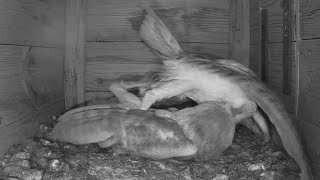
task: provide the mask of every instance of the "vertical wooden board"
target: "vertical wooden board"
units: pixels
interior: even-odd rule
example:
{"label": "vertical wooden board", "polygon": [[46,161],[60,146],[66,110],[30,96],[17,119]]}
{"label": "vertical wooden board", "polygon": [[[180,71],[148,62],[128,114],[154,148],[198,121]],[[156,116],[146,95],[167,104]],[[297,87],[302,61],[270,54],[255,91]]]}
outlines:
{"label": "vertical wooden board", "polygon": [[38,109],[42,107],[52,103],[58,100],[63,100],[64,96],[63,71],[63,59],[64,53],[63,49],[49,48],[33,47],[26,53],[26,57],[23,61],[23,69],[22,73],[25,80],[28,91],[34,100],[35,106]]}
{"label": "vertical wooden board", "polygon": [[[283,42],[283,8],[282,6],[283,0],[272,0],[274,1],[266,0],[260,0],[259,4],[261,9],[268,9],[268,15],[269,41],[272,42]],[[295,41],[296,39],[296,32],[295,23],[293,20],[292,27],[292,41]]]}
{"label": "vertical wooden board", "polygon": [[65,101],[65,108],[68,109],[72,107],[77,104],[80,104],[84,102],[84,75],[85,51],[85,41],[86,25],[86,21],[85,12],[87,8],[87,0],[67,0],[66,3],[66,22],[65,54],[64,69]]}
{"label": "vertical wooden board", "polygon": [[304,39],[319,38],[320,36],[320,1],[318,0],[301,0],[299,1],[300,17],[300,34],[302,39]]}
{"label": "vertical wooden board", "polygon": [[0,0],[0,44],[19,44],[41,46],[60,47],[64,47],[64,13],[65,1],[60,0],[56,1],[27,0],[26,0]]}
{"label": "vertical wooden board", "polygon": [[87,16],[88,22],[87,26],[88,30],[87,37],[87,41],[140,41],[138,31],[144,16],[143,6],[151,6],[172,32],[179,42],[205,42],[228,43],[228,35],[229,31],[228,27],[229,17],[228,1],[222,0],[177,0],[173,1],[153,0],[152,1],[146,0],[119,0],[115,1],[109,0],[92,0],[88,2],[88,7]]}
{"label": "vertical wooden board", "polygon": [[141,42],[114,42],[110,43],[104,42],[105,43],[88,43],[86,50],[87,54],[86,61],[86,91],[108,91],[109,86],[112,81],[119,81],[120,79],[129,80],[133,80],[137,78],[141,78],[146,72],[154,71],[158,71],[160,67],[161,59],[153,53],[151,49],[150,49]]}
{"label": "vertical wooden board", "polygon": [[299,97],[298,112],[298,116],[316,126],[320,128],[320,118],[319,120],[320,112],[320,54],[320,50],[319,52],[320,44],[320,40],[306,40],[301,42],[300,50],[299,75],[299,90],[300,88]]}
{"label": "vertical wooden board", "polygon": [[10,46],[0,45],[0,123],[1,121],[0,128],[8,125],[19,119],[23,118],[33,112],[33,108],[30,97],[28,97],[27,89],[25,85],[25,78],[22,72],[22,63],[29,49],[28,47],[18,46]]}
{"label": "vertical wooden board", "polygon": [[311,162],[311,166],[312,166],[315,177],[314,179],[320,179],[320,147],[318,142],[320,142],[320,127],[315,126],[304,120],[299,119],[298,124],[299,122],[299,128],[302,139],[305,145],[305,149],[306,149],[308,155]]}
{"label": "vertical wooden board", "polygon": [[250,5],[249,3],[250,9],[250,44],[255,44],[257,45],[261,43],[261,10],[259,0],[250,0]]}
{"label": "vertical wooden board", "polygon": [[293,112],[295,108],[295,99],[297,88],[297,71],[295,59],[295,50],[294,48],[296,43],[292,43],[291,48],[292,46],[291,54],[292,52],[291,73],[289,76],[290,78],[290,86],[291,94],[287,96],[286,96],[282,93],[283,85],[283,66],[282,62],[283,56],[283,43],[271,43],[269,44],[269,48],[268,75],[268,81],[267,85],[273,90],[280,94],[281,96],[286,97],[285,100],[284,100],[290,112]]}
{"label": "vertical wooden board", "polygon": [[254,71],[257,75],[259,77],[261,77],[261,45],[257,44],[259,45],[252,44],[254,45],[250,45],[250,47],[249,68]]}
{"label": "vertical wooden board", "polygon": [[230,22],[229,20],[230,26],[230,50],[229,48],[230,53],[229,58],[232,59],[236,60],[242,64],[248,67],[249,67],[249,60],[250,54],[249,52],[250,48],[249,43],[250,45],[250,13],[249,0],[230,0]]}

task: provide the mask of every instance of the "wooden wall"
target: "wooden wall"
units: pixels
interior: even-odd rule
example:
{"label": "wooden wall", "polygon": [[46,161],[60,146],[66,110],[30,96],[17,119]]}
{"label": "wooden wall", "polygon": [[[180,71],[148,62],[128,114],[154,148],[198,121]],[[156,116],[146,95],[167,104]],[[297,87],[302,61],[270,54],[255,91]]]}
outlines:
{"label": "wooden wall", "polygon": [[65,2],[52,0],[48,1],[34,0],[0,0],[0,102],[0,153],[13,144],[21,142],[26,138],[32,136],[40,122],[52,119],[52,115],[62,110],[64,105],[63,96],[63,66],[64,44],[64,10]]}
{"label": "wooden wall", "polygon": [[151,6],[172,32],[179,42],[184,50],[189,52],[213,55],[229,58],[229,13],[229,1],[221,0],[175,0],[171,1],[157,0],[91,0],[87,1],[86,30],[86,45],[85,50],[86,54],[85,77],[85,84],[86,100],[94,99],[100,95],[108,96],[108,87],[112,81],[122,79],[129,79],[143,74],[146,72],[158,70],[160,66],[161,61],[145,44],[141,42],[138,32],[144,16],[143,6]]}
{"label": "wooden wall", "polygon": [[[319,39],[320,35],[320,1],[316,0],[276,0],[272,1],[266,0],[252,0],[250,4],[250,30],[251,34],[250,49],[250,67],[256,71],[261,76],[263,75],[261,67],[263,50],[261,42],[262,36],[263,18],[262,10],[266,8],[268,12],[267,19],[267,25],[268,35],[266,52],[268,53],[267,68],[268,85],[282,96],[287,105],[289,110],[296,116],[298,120],[297,124],[301,133],[314,168],[320,180],[320,118],[320,52],[319,54],[320,43]],[[291,44],[291,50],[292,64],[291,68],[292,72],[291,77],[291,94],[287,95],[283,94],[283,68],[282,64],[284,48],[283,34],[284,24],[284,16],[283,3],[290,2],[292,6],[292,12],[293,16],[291,29],[292,33]]]}

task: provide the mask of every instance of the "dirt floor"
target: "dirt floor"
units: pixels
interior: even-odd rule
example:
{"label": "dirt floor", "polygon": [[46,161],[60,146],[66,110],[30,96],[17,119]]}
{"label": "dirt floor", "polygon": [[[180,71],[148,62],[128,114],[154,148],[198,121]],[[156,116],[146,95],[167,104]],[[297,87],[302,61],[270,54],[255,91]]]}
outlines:
{"label": "dirt floor", "polygon": [[16,145],[11,147],[4,156],[0,158],[0,180],[4,179],[13,180],[21,179],[26,180],[112,180],[142,180],[149,179],[172,180],[242,180],[260,179],[262,180],[283,179],[293,180],[298,179],[299,170],[295,162],[284,152],[278,147],[271,143],[264,143],[262,139],[246,128],[241,126],[237,128],[233,144],[222,156],[215,160],[208,162],[182,161],[178,160],[165,160],[159,161],[153,160],[121,154],[116,154],[110,149],[100,149],[96,144],[78,146],[62,143],[51,142],[43,138],[43,134],[47,133],[52,128],[48,125],[41,125],[39,136],[33,140],[29,140],[25,145]]}

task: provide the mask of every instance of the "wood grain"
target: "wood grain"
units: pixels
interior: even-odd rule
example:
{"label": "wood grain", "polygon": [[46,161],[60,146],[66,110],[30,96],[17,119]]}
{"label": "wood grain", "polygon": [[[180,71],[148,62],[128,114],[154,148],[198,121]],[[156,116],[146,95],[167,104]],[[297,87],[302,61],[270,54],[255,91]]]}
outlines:
{"label": "wood grain", "polygon": [[38,47],[32,48],[25,46],[16,46],[0,45],[0,122],[1,120],[0,128],[4,127],[29,115],[36,109],[38,109],[57,100],[63,98],[63,87],[62,70],[63,52],[61,49],[51,48],[42,48]]}
{"label": "wood grain", "polygon": [[[283,42],[283,15],[282,0],[271,0],[273,1],[267,0],[252,0],[251,4],[255,6],[252,7],[255,8],[268,9],[268,22],[269,42]],[[255,34],[252,36],[254,36],[258,37],[259,31],[259,26],[257,12],[260,10],[256,9],[251,9],[251,16],[253,16],[254,21],[251,22],[254,22],[251,27],[251,30],[255,30],[250,32]],[[293,21],[292,26],[292,41],[295,41],[296,39],[295,23]],[[259,41],[256,37],[251,43],[255,44],[259,43]]]}
{"label": "wood grain", "polygon": [[19,119],[26,117],[32,113],[34,108],[31,99],[27,95],[26,89],[23,82],[22,65],[23,60],[26,54],[29,50],[29,47],[15,46],[5,46],[1,45],[0,48],[0,90],[1,94],[0,99],[0,118],[1,122],[0,127],[3,127]]}
{"label": "wood grain", "polygon": [[85,13],[87,4],[87,0],[67,0],[66,3],[66,27],[65,50],[64,72],[65,98],[65,108],[69,109],[77,104],[80,104],[84,102],[84,79],[85,47],[86,20]]}
{"label": "wood grain", "polygon": [[250,0],[250,44],[253,45],[253,44],[257,45],[261,43],[261,10],[259,0]]}
{"label": "wood grain", "polygon": [[88,1],[87,21],[88,19],[87,30],[88,28],[87,39],[89,41],[140,41],[138,31],[144,16],[143,6],[151,6],[168,27],[179,42],[193,42],[228,43],[229,29],[228,27],[229,17],[228,1],[222,0],[177,0],[173,1],[153,0],[119,0],[115,1],[97,0]]}
{"label": "wood grain", "polygon": [[319,32],[320,26],[320,1],[318,0],[300,0],[299,2],[300,14],[300,18],[301,38],[304,39],[319,38],[320,36],[320,30]]}
{"label": "wood grain", "polygon": [[320,132],[319,127],[316,126],[302,119],[298,119],[295,121],[299,123],[298,125],[302,139],[303,143],[304,141],[305,148],[308,153],[309,158],[311,162],[311,166],[312,166],[315,177],[314,179],[320,179],[320,156],[319,151],[320,153],[320,147],[318,143],[315,142],[320,142]]}
{"label": "wood grain", "polygon": [[232,59],[236,60],[242,64],[248,67],[249,67],[249,60],[250,52],[249,54],[250,46],[249,48],[250,40],[250,6],[249,8],[250,3],[249,0],[230,0],[230,22],[229,20],[230,26],[230,47],[229,58]]}
{"label": "wood grain", "polygon": [[260,44],[256,45],[257,44],[251,44],[250,47],[250,54],[249,61],[250,65],[249,63],[249,68],[254,71],[257,75],[257,76],[261,78],[261,46]]}
{"label": "wood grain", "polygon": [[283,70],[283,61],[282,63],[283,55],[283,43],[272,43],[270,44],[269,45],[269,52],[268,73],[268,81],[267,85],[273,90],[282,96],[285,97],[284,100],[290,112],[294,112],[295,106],[295,98],[297,91],[297,71],[295,59],[295,51],[294,49],[295,43],[292,43],[291,47],[292,47],[291,53],[293,58],[292,57],[291,68],[291,73],[289,76],[289,86],[291,90],[291,94],[289,96],[285,96],[282,94],[283,84],[283,78],[282,74]]}
{"label": "wood grain", "polygon": [[64,13],[65,1],[51,1],[29,0],[0,0],[0,44],[13,44],[41,46],[54,47],[64,47]]}
{"label": "wood grain", "polygon": [[59,101],[63,100],[64,96],[63,68],[64,53],[63,49],[34,47],[30,48],[22,62],[22,69],[23,79],[26,84],[25,84],[28,89],[29,95],[33,98],[35,107],[37,110],[49,104]]}
{"label": "wood grain", "polygon": [[[122,79],[126,80],[138,78],[147,72],[152,71],[158,71],[162,62],[162,60],[149,48],[144,44],[140,42],[106,42],[94,43],[87,43],[86,52],[87,55],[86,60],[86,91],[107,91],[111,82]],[[228,45],[224,44],[191,43],[182,43],[181,45],[184,50],[189,53],[201,53],[202,55],[226,57],[228,56]]]}
{"label": "wood grain", "polygon": [[319,61],[320,53],[319,49],[320,47],[320,40],[306,40],[301,42],[300,48],[299,53],[300,51],[300,60],[299,65],[300,69],[299,74],[299,89],[300,87],[298,110],[298,116],[316,126],[320,129],[320,121],[318,117],[320,116],[320,59]]}

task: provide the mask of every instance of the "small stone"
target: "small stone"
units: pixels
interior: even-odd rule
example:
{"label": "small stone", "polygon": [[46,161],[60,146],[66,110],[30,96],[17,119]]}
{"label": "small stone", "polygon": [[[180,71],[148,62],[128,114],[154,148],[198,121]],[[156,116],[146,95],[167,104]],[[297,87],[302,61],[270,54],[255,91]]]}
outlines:
{"label": "small stone", "polygon": [[5,175],[14,176],[18,176],[23,171],[23,167],[19,166],[7,166],[3,171],[3,172]]}
{"label": "small stone", "polygon": [[41,138],[40,141],[43,146],[47,146],[52,145],[52,144],[53,143],[48,140]]}
{"label": "small stone", "polygon": [[64,145],[63,148],[64,152],[69,153],[73,153],[71,154],[77,153],[78,150],[76,146],[75,145],[67,144],[68,145]]}
{"label": "small stone", "polygon": [[61,171],[61,161],[60,161],[57,159],[52,159],[54,160],[50,160],[52,161],[50,162],[48,167],[49,171],[53,172],[57,172]]}
{"label": "small stone", "polygon": [[276,159],[280,159],[285,158],[285,154],[281,151],[276,151],[278,152],[275,152],[271,154],[272,156],[278,158]]}
{"label": "small stone", "polygon": [[215,178],[211,180],[229,180],[229,177],[227,175],[221,174],[217,174]]}
{"label": "small stone", "polygon": [[10,162],[15,161],[25,160],[26,159],[30,159],[30,153],[26,152],[19,152],[15,154],[14,154],[10,160]]}
{"label": "small stone", "polygon": [[256,163],[258,164],[251,164],[248,168],[249,171],[252,171],[265,170],[265,166],[261,163]]}
{"label": "small stone", "polygon": [[8,165],[11,166],[19,166],[24,168],[25,169],[30,169],[30,162],[27,160],[21,160],[19,161],[14,161],[9,163]]}
{"label": "small stone", "polygon": [[49,162],[46,158],[42,157],[43,158],[39,158],[35,160],[38,165],[39,166],[44,169],[48,166]]}
{"label": "small stone", "polygon": [[40,147],[40,145],[38,143],[31,139],[27,139],[25,145],[25,150],[28,152],[32,152],[36,150],[36,149]]}
{"label": "small stone", "polygon": [[49,158],[54,159],[59,159],[63,157],[63,153],[61,152],[52,152],[49,157]]}
{"label": "small stone", "polygon": [[265,172],[264,172],[260,174],[260,179],[258,180],[274,180],[275,176],[275,172],[269,171]]}
{"label": "small stone", "polygon": [[36,157],[39,158],[47,158],[51,157],[52,153],[52,151],[50,149],[46,148],[40,148],[42,149],[38,149],[35,153]]}
{"label": "small stone", "polygon": [[193,180],[190,174],[191,174],[190,171],[190,170],[191,169],[187,168],[180,174],[187,180]]}
{"label": "small stone", "polygon": [[162,162],[156,161],[154,161],[154,164],[159,165],[157,166],[163,170],[172,171],[173,171],[173,169]]}
{"label": "small stone", "polygon": [[19,178],[10,177],[5,180],[19,180]]}
{"label": "small stone", "polygon": [[7,164],[8,164],[9,160],[9,158],[4,158],[0,160],[0,168],[4,169]]}
{"label": "small stone", "polygon": [[42,170],[33,169],[30,169],[22,171],[22,173],[20,177],[21,179],[26,180],[41,180],[43,174]]}

